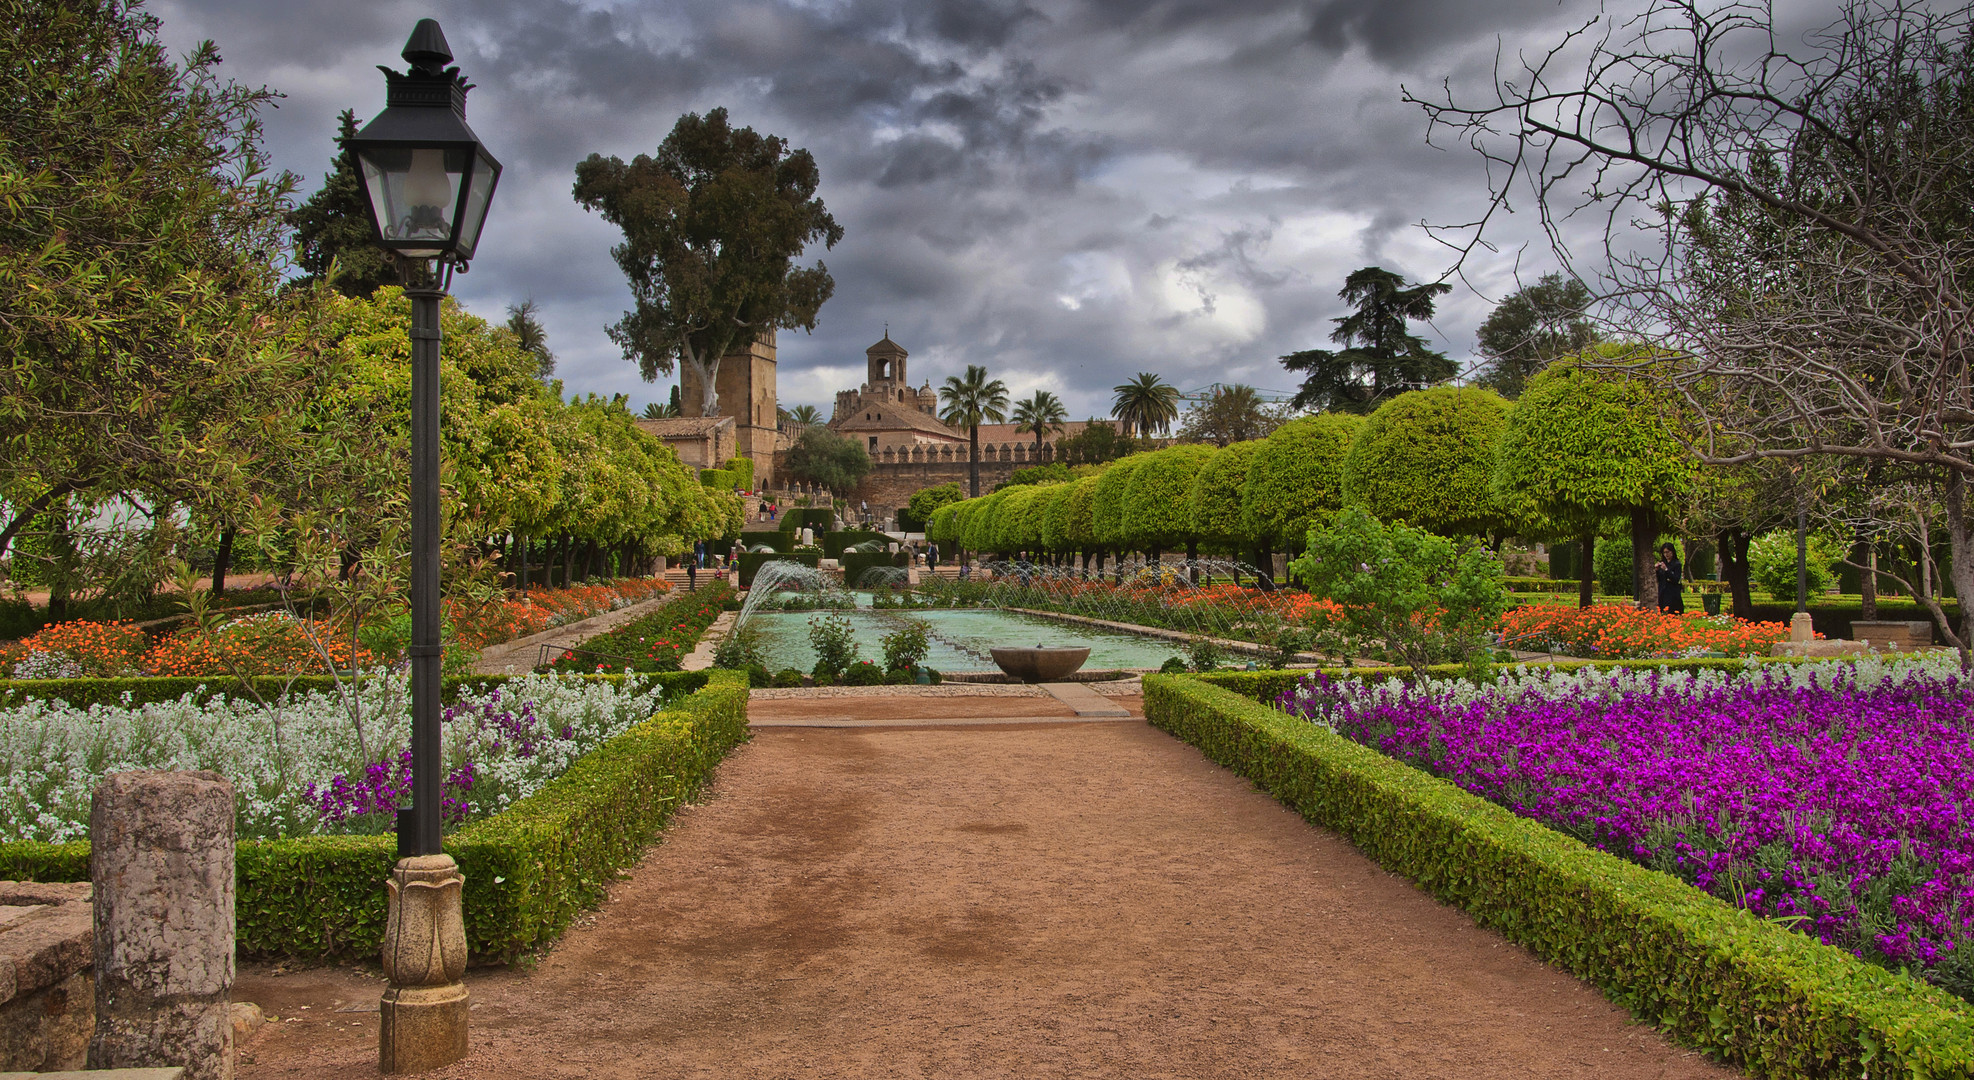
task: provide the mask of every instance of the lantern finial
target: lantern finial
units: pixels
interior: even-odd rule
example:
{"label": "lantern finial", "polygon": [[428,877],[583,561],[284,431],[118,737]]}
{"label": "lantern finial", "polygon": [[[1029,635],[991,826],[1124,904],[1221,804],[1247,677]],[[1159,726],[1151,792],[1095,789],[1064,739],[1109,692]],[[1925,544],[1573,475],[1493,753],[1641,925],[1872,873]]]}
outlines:
{"label": "lantern finial", "polygon": [[410,64],[414,70],[426,75],[440,75],[453,56],[437,20],[426,18],[417,23],[401,54],[402,58]]}

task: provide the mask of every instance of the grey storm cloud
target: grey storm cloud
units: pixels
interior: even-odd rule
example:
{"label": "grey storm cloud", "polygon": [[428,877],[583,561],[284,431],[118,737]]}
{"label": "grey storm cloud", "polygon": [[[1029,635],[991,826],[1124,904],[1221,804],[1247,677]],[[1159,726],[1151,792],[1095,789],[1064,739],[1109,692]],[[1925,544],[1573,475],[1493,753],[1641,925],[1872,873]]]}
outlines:
{"label": "grey storm cloud", "polygon": [[[454,285],[467,307],[492,319],[526,296],[539,304],[568,389],[662,400],[668,387],[643,383],[602,331],[630,302],[609,252],[615,231],[571,201],[574,164],[586,156],[650,153],[682,113],[726,106],[737,122],[782,136],[817,155],[825,200],[847,232],[836,249],[818,252],[838,284],[815,333],[780,336],[782,401],[823,405],[862,376],[863,349],[886,328],[913,353],[912,377],[934,381],[982,363],[1017,391],[1053,388],[1078,416],[1106,411],[1112,385],[1147,369],[1184,388],[1225,380],[1292,390],[1277,357],[1326,342],[1343,276],[1372,260],[1419,280],[1446,272],[1452,255],[1417,225],[1470,219],[1487,197],[1481,162],[1471,151],[1427,146],[1423,113],[1400,102],[1400,87],[1487,93],[1497,52],[1544,48],[1599,9],[1595,0],[687,0],[605,3],[570,0],[347,0],[331,5],[270,5],[248,0],[152,0],[174,46],[215,39],[230,77],[287,95],[265,119],[269,152],[313,191],[332,157],[336,112],[350,107],[366,118],[382,106],[381,64],[391,64],[416,18],[438,17],[471,81],[470,121],[508,167],[475,266]],[[1533,221],[1504,228],[1505,251],[1466,270],[1488,297],[1462,287],[1442,302],[1439,346],[1468,359],[1477,325],[1512,282],[1518,243],[1538,240]],[[1547,267],[1540,244],[1520,254],[1524,276]]]}

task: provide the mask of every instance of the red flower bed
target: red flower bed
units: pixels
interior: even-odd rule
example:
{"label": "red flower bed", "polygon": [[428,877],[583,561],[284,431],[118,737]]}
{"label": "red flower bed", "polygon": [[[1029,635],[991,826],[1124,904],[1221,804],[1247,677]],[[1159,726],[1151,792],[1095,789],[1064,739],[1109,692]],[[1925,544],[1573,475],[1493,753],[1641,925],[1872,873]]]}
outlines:
{"label": "red flower bed", "polygon": [[1697,651],[1716,651],[1729,656],[1766,655],[1774,644],[1788,639],[1789,627],[1780,622],[1747,622],[1726,615],[1710,616],[1703,613],[1669,614],[1618,605],[1604,605],[1582,608],[1527,604],[1504,615],[1500,631],[1503,647],[1535,651],[1549,651],[1587,658],[1621,659],[1676,655]]}
{"label": "red flower bed", "polygon": [[659,577],[620,579],[604,584],[555,588],[531,587],[521,595],[483,605],[468,605],[449,601],[445,608],[459,645],[475,650],[590,617],[669,592],[671,585]]}

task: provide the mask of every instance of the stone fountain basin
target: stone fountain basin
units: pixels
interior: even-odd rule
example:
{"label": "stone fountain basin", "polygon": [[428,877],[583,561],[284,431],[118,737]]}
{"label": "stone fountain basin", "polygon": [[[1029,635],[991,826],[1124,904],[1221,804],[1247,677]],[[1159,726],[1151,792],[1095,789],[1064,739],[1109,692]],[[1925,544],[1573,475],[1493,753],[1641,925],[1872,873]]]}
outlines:
{"label": "stone fountain basin", "polygon": [[1091,651],[1089,647],[994,647],[990,649],[993,660],[1002,671],[1027,683],[1056,681],[1078,670],[1087,660]]}

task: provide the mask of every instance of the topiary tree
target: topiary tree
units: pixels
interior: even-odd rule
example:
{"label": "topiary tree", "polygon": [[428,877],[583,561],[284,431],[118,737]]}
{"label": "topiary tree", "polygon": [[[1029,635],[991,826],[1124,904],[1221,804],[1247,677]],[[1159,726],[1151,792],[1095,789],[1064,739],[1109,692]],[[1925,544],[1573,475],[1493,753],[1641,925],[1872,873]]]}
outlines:
{"label": "topiary tree", "polygon": [[[1229,444],[1203,465],[1195,476],[1189,496],[1194,527],[1203,541],[1241,555],[1255,544],[1243,525],[1243,494],[1251,464],[1263,445],[1259,439]],[[1265,559],[1264,555],[1256,553],[1255,558]],[[1258,561],[1257,568],[1267,570]]]}
{"label": "topiary tree", "polygon": [[993,542],[992,547],[1004,555],[1013,556],[1033,549],[1039,540],[1039,534],[1031,535],[1029,509],[1039,488],[1029,485],[1022,485],[997,493],[1000,497],[989,526]]}
{"label": "topiary tree", "polygon": [[1155,560],[1158,550],[1183,545],[1189,559],[1197,559],[1199,535],[1193,523],[1191,493],[1195,476],[1218,451],[1202,444],[1180,444],[1148,454],[1132,475],[1123,500],[1124,530],[1138,545],[1149,549]]}
{"label": "topiary tree", "polygon": [[1066,482],[1034,486],[1032,495],[1023,518],[1021,529],[1029,550],[1039,556],[1048,553],[1050,561],[1056,561],[1052,556],[1057,553],[1049,541],[1049,526],[1055,507],[1068,493],[1072,485]]}
{"label": "topiary tree", "polygon": [[1081,552],[1083,569],[1086,575],[1090,569],[1093,553],[1101,560],[1092,521],[1094,498],[1100,475],[1081,478],[1067,486],[1067,491],[1052,506],[1044,531],[1045,543],[1053,549],[1064,552]]}
{"label": "topiary tree", "polygon": [[[1533,378],[1509,418],[1497,447],[1494,484],[1498,496],[1509,510],[1537,510],[1555,522],[1574,526],[1584,543],[1584,565],[1593,567],[1596,522],[1613,515],[1629,518],[1639,608],[1650,610],[1658,606],[1652,551],[1666,512],[1687,493],[1698,465],[1664,423],[1645,383],[1585,369],[1573,358],[1565,358]],[[1596,350],[1604,360],[1621,360],[1632,348],[1605,344]],[[1591,603],[1588,575],[1578,594],[1581,606]]]}
{"label": "topiary tree", "polygon": [[1125,528],[1125,501],[1132,477],[1149,455],[1140,453],[1115,461],[1098,476],[1092,499],[1092,534],[1097,543],[1118,553],[1121,565],[1122,554],[1132,540]]}
{"label": "topiary tree", "polygon": [[962,528],[962,542],[965,547],[981,552],[1000,551],[999,513],[1001,508],[1011,494],[1022,489],[1008,489],[968,501],[972,508],[965,516]]}
{"label": "topiary tree", "polygon": [[1361,415],[1329,413],[1288,423],[1264,440],[1250,463],[1242,497],[1242,530],[1268,553],[1279,550],[1300,551],[1310,530],[1321,525],[1343,505],[1343,471],[1350,445],[1365,422]]}
{"label": "topiary tree", "polygon": [[1485,534],[1504,524],[1502,506],[1493,491],[1494,448],[1510,411],[1510,404],[1494,391],[1468,387],[1443,386],[1400,396],[1377,407],[1351,445],[1344,467],[1343,486],[1346,503],[1362,506],[1379,520],[1404,523],[1440,535],[1453,536]]}

